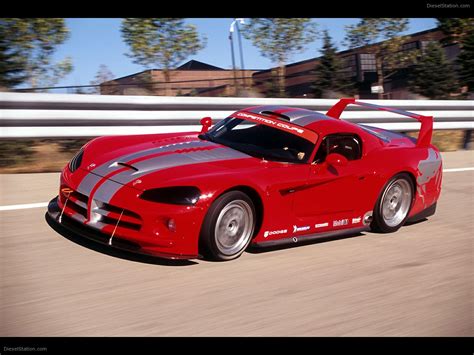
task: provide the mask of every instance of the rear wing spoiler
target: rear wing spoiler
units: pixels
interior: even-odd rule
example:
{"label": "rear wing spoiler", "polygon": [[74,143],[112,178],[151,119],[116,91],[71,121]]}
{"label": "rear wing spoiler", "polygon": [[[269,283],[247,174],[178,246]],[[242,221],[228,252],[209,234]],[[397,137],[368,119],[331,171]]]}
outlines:
{"label": "rear wing spoiler", "polygon": [[357,101],[353,98],[343,98],[332,107],[329,110],[326,115],[334,118],[339,119],[341,114],[349,104],[352,104],[373,109],[391,112],[395,113],[412,118],[418,120],[421,124],[421,126],[416,145],[419,147],[429,147],[431,142],[433,127],[433,116],[426,116],[406,111],[401,110],[394,108],[388,107]]}

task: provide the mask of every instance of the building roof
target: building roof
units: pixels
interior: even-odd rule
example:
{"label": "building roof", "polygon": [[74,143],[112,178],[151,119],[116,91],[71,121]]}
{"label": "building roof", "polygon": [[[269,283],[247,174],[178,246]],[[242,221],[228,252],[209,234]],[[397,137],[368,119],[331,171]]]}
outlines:
{"label": "building roof", "polygon": [[194,60],[191,60],[187,62],[176,68],[175,70],[226,70],[209,64]]}

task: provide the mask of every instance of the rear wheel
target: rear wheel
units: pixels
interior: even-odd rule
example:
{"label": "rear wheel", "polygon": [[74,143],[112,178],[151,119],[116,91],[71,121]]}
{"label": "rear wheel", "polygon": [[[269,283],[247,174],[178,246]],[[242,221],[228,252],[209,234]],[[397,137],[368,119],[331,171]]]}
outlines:
{"label": "rear wheel", "polygon": [[395,176],[385,185],[377,202],[374,211],[374,218],[371,226],[373,230],[384,233],[396,232],[405,222],[411,209],[414,193],[413,185],[410,178],[407,174],[403,173]]}
{"label": "rear wheel", "polygon": [[256,219],[255,207],[251,199],[245,193],[238,191],[230,191],[217,198],[211,206],[206,216],[202,227],[200,240],[202,251],[207,258],[215,260],[229,260],[234,259],[242,254],[250,242],[254,232]]}

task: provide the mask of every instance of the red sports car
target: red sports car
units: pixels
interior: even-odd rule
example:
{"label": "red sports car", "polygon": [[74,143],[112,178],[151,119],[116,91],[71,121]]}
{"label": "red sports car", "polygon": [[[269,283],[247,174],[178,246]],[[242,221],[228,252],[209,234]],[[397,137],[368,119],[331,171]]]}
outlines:
{"label": "red sports car", "polygon": [[[303,109],[278,106],[257,106],[235,112],[209,130],[212,123],[210,117],[202,120],[202,132],[101,137],[94,139],[85,145],[62,171],[58,196],[49,203],[47,217],[50,222],[58,223],[78,234],[115,247],[160,257],[189,259],[203,256],[216,260],[229,260],[240,256],[249,245],[264,246],[310,240],[314,238],[360,232],[369,229],[385,233],[397,231],[407,220],[414,221],[434,214],[442,180],[442,162],[440,152],[430,143],[434,118],[348,99],[342,99],[325,114]],[[417,139],[382,129],[352,123],[339,119],[348,103],[413,117],[422,123]]]}

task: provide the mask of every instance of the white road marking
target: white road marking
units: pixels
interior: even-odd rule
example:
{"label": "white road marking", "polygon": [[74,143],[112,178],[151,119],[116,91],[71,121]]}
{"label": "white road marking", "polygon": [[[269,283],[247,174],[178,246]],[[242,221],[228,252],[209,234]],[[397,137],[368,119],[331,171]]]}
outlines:
{"label": "white road marking", "polygon": [[446,172],[455,172],[470,171],[474,171],[474,167],[469,167],[467,168],[457,168],[447,169],[443,169],[444,174]]}
{"label": "white road marking", "polygon": [[46,207],[48,206],[48,202],[42,202],[38,203],[24,204],[8,205],[4,206],[0,206],[0,211],[17,210],[22,209],[41,208]]}
{"label": "white road marking", "polygon": [[[0,211],[20,210],[21,209],[42,208],[46,207],[48,206],[48,202],[39,202],[41,203],[22,204],[10,205],[0,206]],[[459,168],[443,169],[443,173],[456,172],[470,171],[474,171],[474,167],[469,167],[465,168]]]}

